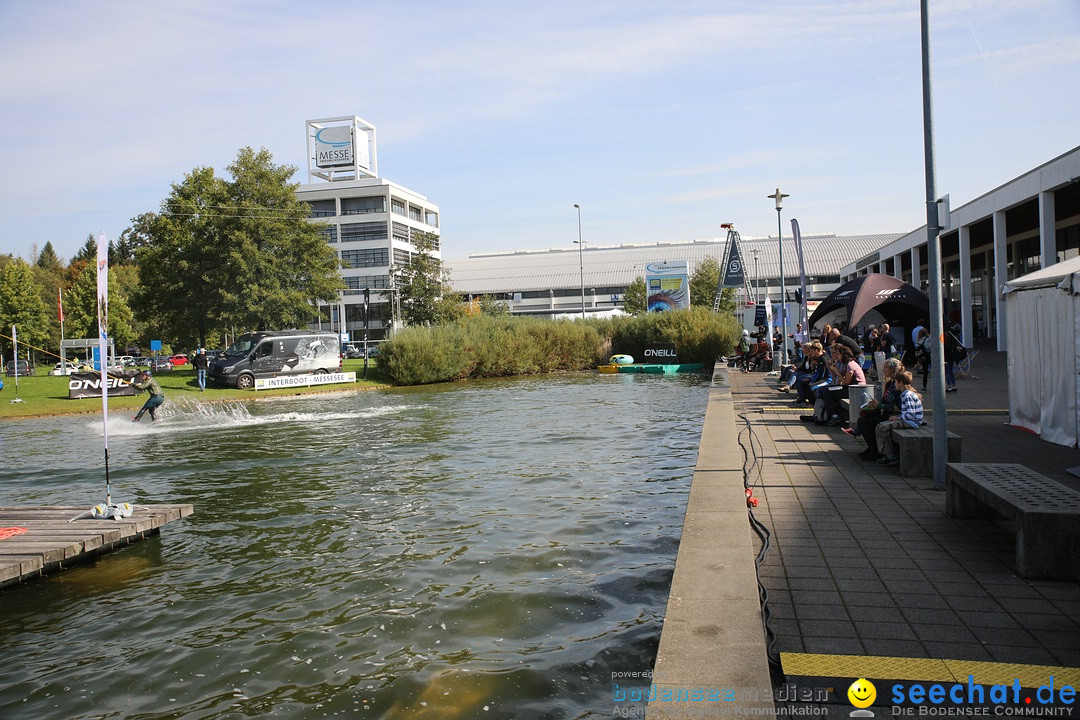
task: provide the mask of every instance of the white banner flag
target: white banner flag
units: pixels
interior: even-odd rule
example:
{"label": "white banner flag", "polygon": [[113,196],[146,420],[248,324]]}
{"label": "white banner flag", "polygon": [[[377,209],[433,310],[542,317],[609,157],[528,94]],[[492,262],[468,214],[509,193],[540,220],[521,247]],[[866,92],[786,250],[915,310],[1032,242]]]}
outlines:
{"label": "white banner flag", "polygon": [[107,378],[108,340],[108,243],[105,235],[102,231],[97,238],[97,315],[99,334],[99,345],[100,367],[104,421],[104,437],[106,457],[108,452],[108,401]]}

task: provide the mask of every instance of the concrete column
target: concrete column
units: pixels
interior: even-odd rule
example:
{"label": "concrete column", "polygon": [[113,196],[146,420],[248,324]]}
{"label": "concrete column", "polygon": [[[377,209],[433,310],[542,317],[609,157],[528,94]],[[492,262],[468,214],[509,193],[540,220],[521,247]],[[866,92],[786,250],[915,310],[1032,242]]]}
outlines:
{"label": "concrete column", "polygon": [[1056,248],[1055,197],[1054,191],[1041,191],[1038,196],[1039,202],[1039,212],[1041,269],[1057,263]]}
{"label": "concrete column", "polygon": [[893,277],[903,280],[902,263],[902,254],[898,254],[893,256]]}
{"label": "concrete column", "polygon": [[998,351],[1004,351],[1006,340],[1006,321],[1004,309],[1004,303],[1001,296],[1001,290],[1004,284],[1008,280],[1007,271],[1006,214],[1004,210],[998,210],[993,213],[992,219],[993,225],[994,275],[992,285],[992,293],[996,316],[995,331]]}
{"label": "concrete column", "polygon": [[910,284],[916,288],[921,290],[921,269],[920,254],[919,250],[920,246],[916,246],[910,250],[912,270],[912,280]]}
{"label": "concrete column", "polygon": [[959,227],[959,253],[961,321],[963,332],[963,342],[966,347],[972,347],[974,335],[974,331],[972,307],[971,267],[970,248],[970,226]]}

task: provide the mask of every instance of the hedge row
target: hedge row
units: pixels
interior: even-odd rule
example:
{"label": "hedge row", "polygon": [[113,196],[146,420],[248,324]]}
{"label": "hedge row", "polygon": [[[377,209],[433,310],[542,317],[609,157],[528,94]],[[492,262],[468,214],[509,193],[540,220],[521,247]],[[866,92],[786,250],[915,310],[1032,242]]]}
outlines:
{"label": "hedge row", "polygon": [[705,308],[691,308],[677,312],[581,321],[563,321],[511,316],[475,316],[447,325],[407,328],[381,344],[378,367],[400,385],[427,384],[461,379],[543,373],[561,370],[582,370],[594,368],[615,353],[625,353],[640,358],[646,345],[657,343],[674,343],[683,362],[700,362],[711,365],[716,358],[732,351],[742,329],[732,317],[718,315]]}

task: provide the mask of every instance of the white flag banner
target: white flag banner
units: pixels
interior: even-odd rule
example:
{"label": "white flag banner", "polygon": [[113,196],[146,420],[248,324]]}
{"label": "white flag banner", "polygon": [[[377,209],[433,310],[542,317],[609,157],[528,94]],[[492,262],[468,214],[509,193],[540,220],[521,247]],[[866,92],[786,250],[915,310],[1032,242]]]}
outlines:
{"label": "white flag banner", "polygon": [[108,242],[103,232],[97,237],[97,315],[99,335],[99,352],[104,420],[104,437],[106,460],[108,455],[108,400],[107,377],[108,339]]}

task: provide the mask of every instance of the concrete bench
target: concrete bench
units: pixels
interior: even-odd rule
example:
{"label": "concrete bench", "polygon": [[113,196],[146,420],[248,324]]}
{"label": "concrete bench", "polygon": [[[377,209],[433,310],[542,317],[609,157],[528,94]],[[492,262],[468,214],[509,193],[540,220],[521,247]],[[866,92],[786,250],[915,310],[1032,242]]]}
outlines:
{"label": "concrete bench", "polygon": [[[933,427],[925,425],[918,428],[895,428],[891,430],[891,438],[896,447],[899,462],[898,471],[902,477],[933,477]],[[948,431],[947,436],[947,462],[957,462],[961,461],[961,437]]]}
{"label": "concrete bench", "polygon": [[1015,563],[1018,574],[1024,578],[1080,580],[1080,493],[1019,464],[948,463],[946,475],[946,514],[951,517],[1003,517],[1016,521]]}

